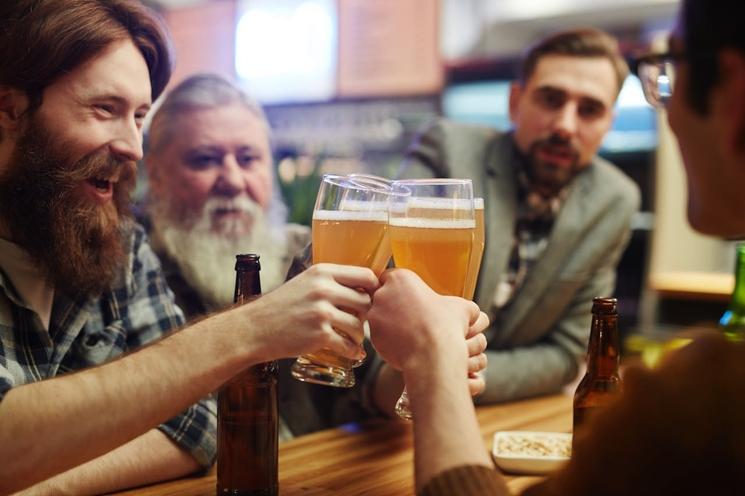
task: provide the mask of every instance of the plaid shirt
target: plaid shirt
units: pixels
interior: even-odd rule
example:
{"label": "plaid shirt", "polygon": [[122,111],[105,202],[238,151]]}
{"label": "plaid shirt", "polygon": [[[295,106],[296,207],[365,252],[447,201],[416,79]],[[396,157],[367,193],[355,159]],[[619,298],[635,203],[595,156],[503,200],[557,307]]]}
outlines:
{"label": "plaid shirt", "polygon": [[[0,401],[11,388],[61,375],[104,363],[118,356],[164,336],[168,331],[184,324],[183,314],[177,306],[162,274],[159,261],[147,243],[145,233],[139,225],[131,229],[130,256],[126,271],[122,271],[111,291],[93,299],[70,297],[63,288],[56,288],[49,329],[45,330],[38,315],[26,306],[4,271],[0,267]],[[216,407],[213,399],[204,399],[180,414],[159,426],[160,430],[195,458],[202,466],[207,467],[213,463],[216,451]]]}
{"label": "plaid shirt", "polygon": [[[568,194],[568,188],[564,187],[554,196],[550,198],[545,198],[533,189],[525,171],[525,166],[520,162],[516,163],[517,192],[517,211],[512,249],[507,270],[499,283],[495,300],[496,306],[501,308],[507,306],[511,302],[524,281],[527,274],[545,251],[554,222]],[[521,157],[519,152],[515,147],[515,157]]]}

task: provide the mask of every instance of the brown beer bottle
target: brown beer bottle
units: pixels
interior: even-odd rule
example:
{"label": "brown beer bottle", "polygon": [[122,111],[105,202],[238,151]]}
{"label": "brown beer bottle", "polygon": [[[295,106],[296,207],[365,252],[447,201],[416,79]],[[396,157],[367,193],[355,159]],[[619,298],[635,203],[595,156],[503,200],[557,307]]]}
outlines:
{"label": "brown beer bottle", "polygon": [[592,322],[587,355],[587,371],[576,390],[573,401],[573,427],[575,433],[579,425],[583,422],[588,411],[601,407],[608,403],[616,393],[620,390],[619,361],[620,356],[619,345],[617,302],[615,298],[595,297],[593,301],[592,314]]}
{"label": "brown beer bottle", "polygon": [[[218,392],[217,490],[217,496],[274,496],[278,494],[278,409],[277,386],[277,363],[273,361],[254,365],[227,382]],[[236,280],[234,301],[239,304],[253,300],[261,294],[259,255],[236,255]]]}

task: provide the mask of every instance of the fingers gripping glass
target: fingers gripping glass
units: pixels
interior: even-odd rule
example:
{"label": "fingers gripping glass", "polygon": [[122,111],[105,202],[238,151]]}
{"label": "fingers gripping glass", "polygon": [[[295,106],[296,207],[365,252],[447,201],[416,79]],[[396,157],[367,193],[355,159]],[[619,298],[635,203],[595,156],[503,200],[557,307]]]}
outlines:
{"label": "fingers gripping glass", "polygon": [[[474,242],[476,224],[471,180],[465,179],[398,180],[392,184],[394,193],[389,202],[390,243],[396,267],[409,269],[418,274],[426,284],[439,294],[470,297],[469,269]],[[396,404],[396,411],[401,418],[412,419],[406,389]]]}
{"label": "fingers gripping glass", "polygon": [[[312,241],[313,263],[330,263],[368,267],[379,276],[387,266],[391,251],[388,236],[388,197],[391,190],[378,181],[328,174],[323,176],[317,196],[312,219]],[[352,368],[362,363],[340,356],[327,348],[313,353],[300,356],[292,367],[292,374],[297,380],[338,387],[351,387],[356,383]]]}

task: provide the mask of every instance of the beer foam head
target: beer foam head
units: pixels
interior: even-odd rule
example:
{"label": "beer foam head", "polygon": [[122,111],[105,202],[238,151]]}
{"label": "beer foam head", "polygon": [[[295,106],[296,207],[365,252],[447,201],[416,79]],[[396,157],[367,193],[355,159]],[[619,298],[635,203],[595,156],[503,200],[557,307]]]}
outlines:
{"label": "beer foam head", "polygon": [[455,210],[470,210],[474,204],[473,200],[469,199],[439,198],[437,197],[411,197],[406,202],[406,207],[410,209]]}
{"label": "beer foam head", "polygon": [[358,221],[381,222],[387,222],[388,218],[387,211],[371,210],[315,210],[313,214],[313,220],[328,221]]}
{"label": "beer foam head", "polygon": [[448,219],[426,218],[417,218],[400,217],[396,218],[391,218],[389,222],[392,227],[402,227],[422,229],[471,229],[475,228],[475,221],[472,219]]}
{"label": "beer foam head", "polygon": [[476,210],[483,210],[484,208],[484,199],[480,197],[478,197],[473,199],[473,203],[475,211]]}
{"label": "beer foam head", "polygon": [[384,201],[369,201],[365,200],[343,199],[338,210],[349,211],[354,211],[387,212],[388,208],[388,203]]}

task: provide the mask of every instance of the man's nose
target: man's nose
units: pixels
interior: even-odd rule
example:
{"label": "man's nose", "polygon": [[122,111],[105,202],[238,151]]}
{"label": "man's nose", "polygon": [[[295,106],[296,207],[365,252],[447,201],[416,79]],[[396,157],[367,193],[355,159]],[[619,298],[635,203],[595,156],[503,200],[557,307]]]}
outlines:
{"label": "man's nose", "polygon": [[244,180],[242,170],[235,157],[231,154],[226,154],[223,160],[219,175],[215,184],[215,192],[227,196],[235,196],[241,193],[244,186]]}
{"label": "man's nose", "polygon": [[140,161],[143,157],[142,132],[135,123],[129,125],[125,124],[118,130],[117,135],[110,143],[110,149],[114,155],[122,159],[132,161]]}
{"label": "man's nose", "polygon": [[571,103],[566,103],[557,112],[554,124],[554,131],[564,138],[568,138],[574,136],[577,131],[578,122],[577,107]]}

